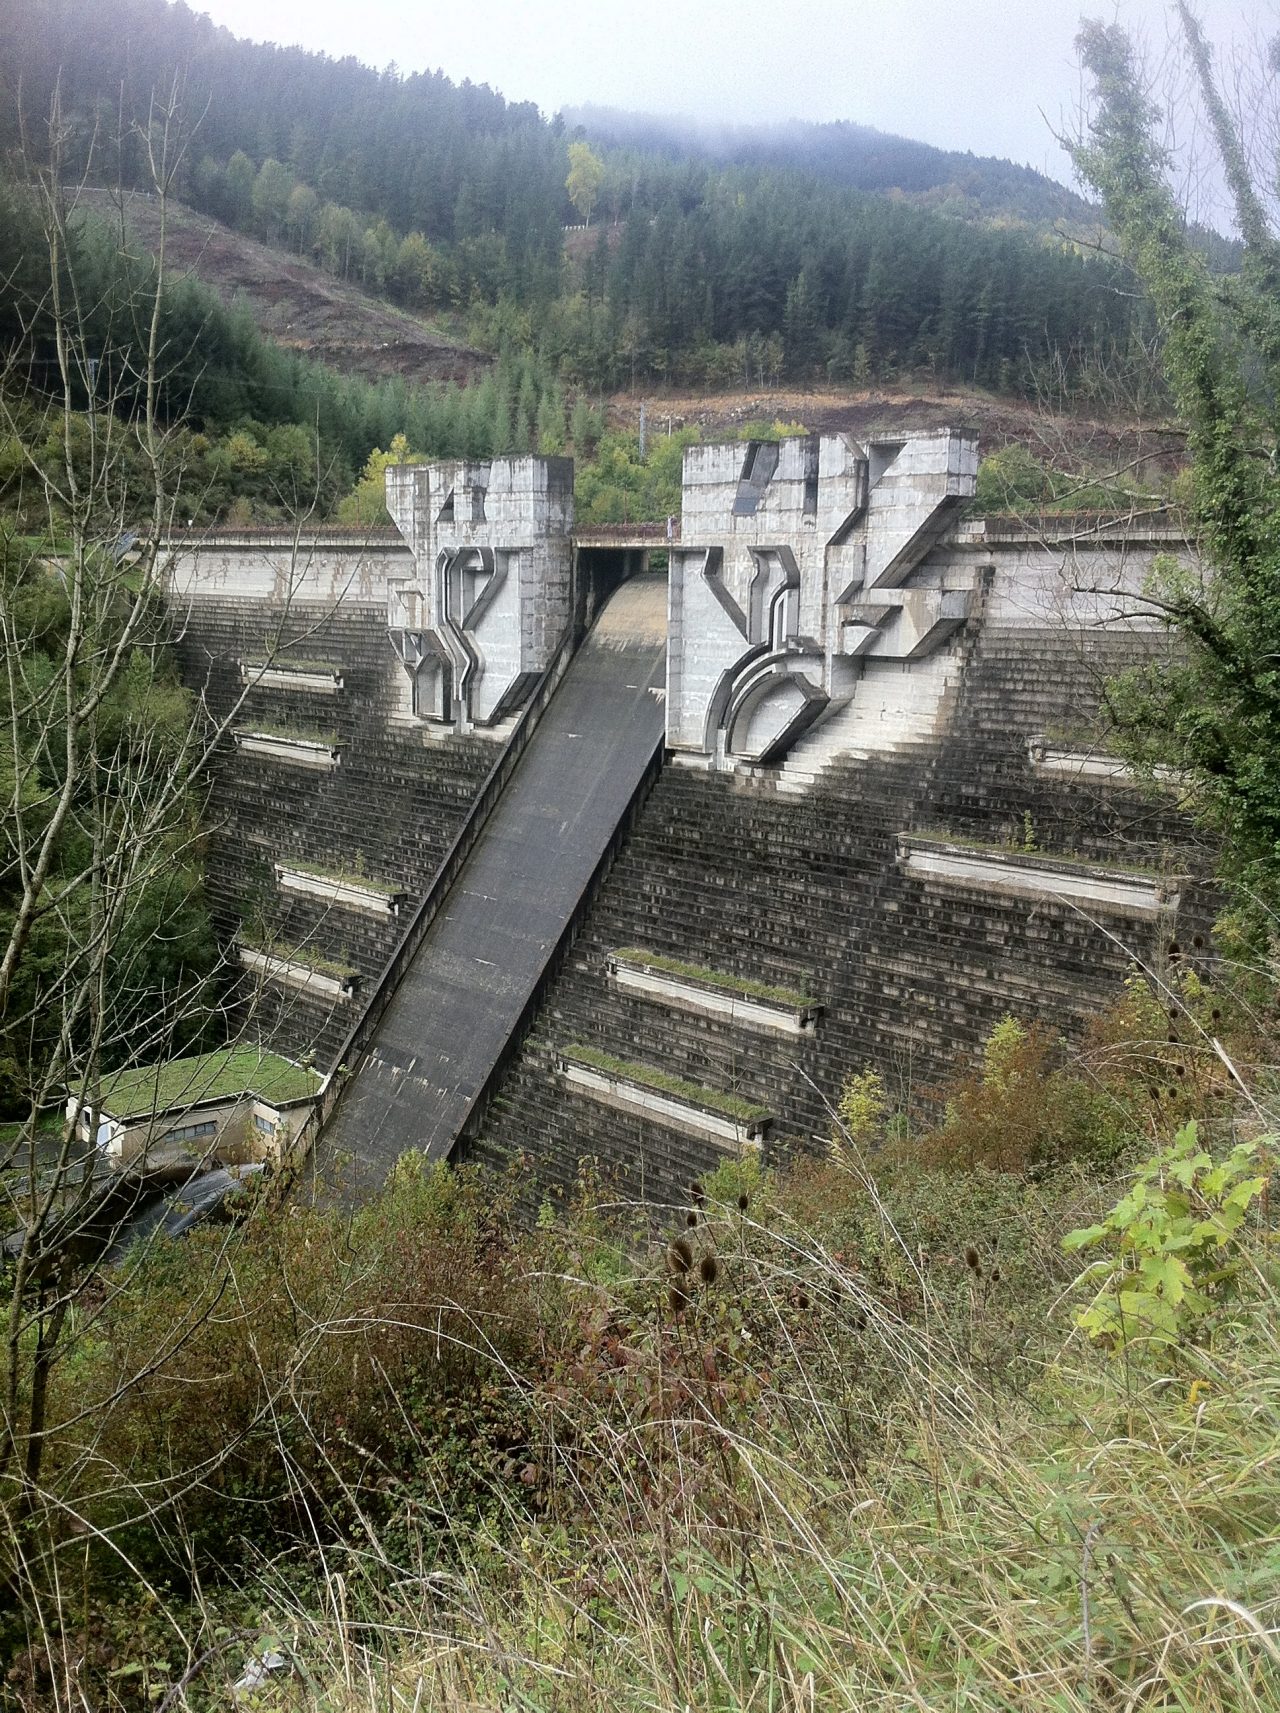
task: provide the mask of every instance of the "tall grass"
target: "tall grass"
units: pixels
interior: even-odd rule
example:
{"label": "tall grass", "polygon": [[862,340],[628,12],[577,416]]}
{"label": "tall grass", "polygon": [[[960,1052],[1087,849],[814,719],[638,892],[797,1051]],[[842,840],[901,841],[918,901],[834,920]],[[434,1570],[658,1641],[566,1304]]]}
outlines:
{"label": "tall grass", "polygon": [[[558,1280],[582,1334],[566,1360],[528,1396],[540,1429],[503,1514],[444,1543],[407,1528],[372,1533],[323,1563],[323,1601],[300,1597],[284,1565],[264,1567],[263,1596],[301,1674],[275,1693],[322,1707],[581,1710],[716,1709],[1178,1709],[1230,1713],[1280,1706],[1280,1326],[1266,1230],[1255,1228],[1251,1287],[1207,1347],[1109,1357],[1048,1316],[1069,1275],[1043,1230],[1003,1265],[957,1226],[953,1248],[924,1253],[895,1222],[889,1203],[850,1143],[818,1176],[825,1207],[855,1209],[862,1242],[857,1254],[815,1237],[768,1188],[694,1202],[698,1221],[651,1271],[613,1281],[588,1247]],[[1078,1180],[1054,1206],[1069,1221],[1092,1192]]]}
{"label": "tall grass", "polygon": [[1032,1032],[1001,1024],[978,1072],[954,1083],[930,1134],[905,1141],[875,1079],[851,1078],[830,1151],[778,1173],[731,1161],[652,1230],[653,1210],[611,1207],[601,1184],[584,1184],[582,1206],[529,1232],[512,1223],[519,1183],[405,1158],[384,1193],[353,1216],[267,1199],[239,1237],[211,1230],[137,1255],[77,1336],[56,1379],[42,1506],[0,1536],[17,1602],[0,1616],[5,1698],[30,1713],[222,1708],[558,1713],[854,1709],[1189,1710],[1218,1713],[1280,1708],[1280,1279],[1268,1186],[1225,1246],[1196,1259],[1196,1305],[1173,1344],[1134,1336],[1113,1354],[1076,1324],[1093,1291],[1063,1235],[1099,1223],[1132,1185],[1139,1155],[1175,1182],[1175,1137],[1197,1113],[1212,1153],[1273,1130],[1263,1020],[1184,977],[1160,990],[1137,978],[1067,1067]]}

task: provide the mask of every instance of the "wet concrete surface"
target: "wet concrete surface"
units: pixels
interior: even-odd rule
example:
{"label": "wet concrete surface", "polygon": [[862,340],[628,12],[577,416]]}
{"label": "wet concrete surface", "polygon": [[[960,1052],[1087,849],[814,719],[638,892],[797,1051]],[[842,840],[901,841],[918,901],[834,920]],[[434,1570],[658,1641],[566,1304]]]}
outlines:
{"label": "wet concrete surface", "polygon": [[566,671],[509,783],[388,1007],[372,1047],[342,1097],[319,1142],[314,1166],[323,1179],[336,1169],[348,1196],[377,1186],[403,1151],[417,1148],[436,1158],[446,1156],[519,1020],[620,822],[664,733],[666,579],[648,576],[634,579],[616,593]]}

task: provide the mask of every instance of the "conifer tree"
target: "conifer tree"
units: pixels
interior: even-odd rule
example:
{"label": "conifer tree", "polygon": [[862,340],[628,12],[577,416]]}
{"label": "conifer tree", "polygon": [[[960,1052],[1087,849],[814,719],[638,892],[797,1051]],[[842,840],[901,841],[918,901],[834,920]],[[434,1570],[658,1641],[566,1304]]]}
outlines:
{"label": "conifer tree", "polygon": [[1083,64],[1094,81],[1095,101],[1087,132],[1073,150],[1078,170],[1104,199],[1107,216],[1150,297],[1158,317],[1165,375],[1188,434],[1193,483],[1190,517],[1209,576],[1171,559],[1150,603],[1180,638],[1186,655],[1178,671],[1135,673],[1112,698],[1132,752],[1141,760],[1171,764],[1191,778],[1202,810],[1223,840],[1226,870],[1271,918],[1280,906],[1280,492],[1274,476],[1280,450],[1280,245],[1266,214],[1263,193],[1250,176],[1241,138],[1215,80],[1211,50],[1189,5],[1178,6],[1185,41],[1231,195],[1244,250],[1239,278],[1224,285],[1214,279],[1190,235],[1170,182],[1170,161],[1159,139],[1160,114],[1142,79],[1132,44],[1120,27],[1087,23],[1078,39]]}

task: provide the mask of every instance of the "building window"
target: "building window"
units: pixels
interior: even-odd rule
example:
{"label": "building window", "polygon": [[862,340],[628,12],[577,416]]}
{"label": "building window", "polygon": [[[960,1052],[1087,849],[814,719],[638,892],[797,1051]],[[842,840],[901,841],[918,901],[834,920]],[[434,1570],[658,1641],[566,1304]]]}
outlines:
{"label": "building window", "polygon": [[182,1141],[206,1138],[217,1134],[218,1124],[214,1119],[193,1124],[178,1127],[166,1133],[161,1140],[168,1141]]}

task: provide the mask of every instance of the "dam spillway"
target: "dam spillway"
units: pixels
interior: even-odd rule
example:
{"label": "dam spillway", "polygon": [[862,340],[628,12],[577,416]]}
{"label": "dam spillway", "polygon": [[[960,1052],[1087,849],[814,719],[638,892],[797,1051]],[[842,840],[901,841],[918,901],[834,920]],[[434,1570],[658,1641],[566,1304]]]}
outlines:
{"label": "dam spillway", "polygon": [[401,1152],[414,1147],[436,1158],[448,1155],[468,1124],[597,871],[619,826],[663,748],[667,580],[647,575],[628,582],[612,596],[566,670],[513,773],[381,1018],[375,1041],[352,1074],[323,1133],[318,1164],[341,1155],[344,1173],[364,1182],[380,1180]]}

